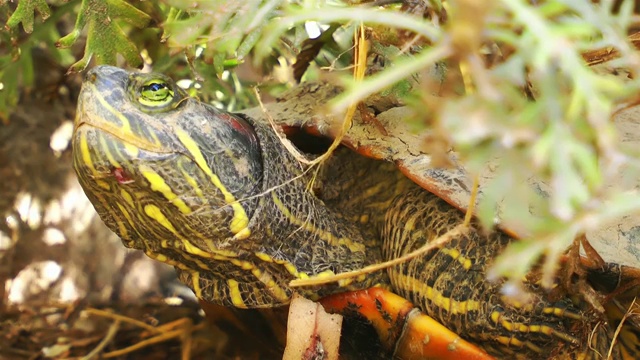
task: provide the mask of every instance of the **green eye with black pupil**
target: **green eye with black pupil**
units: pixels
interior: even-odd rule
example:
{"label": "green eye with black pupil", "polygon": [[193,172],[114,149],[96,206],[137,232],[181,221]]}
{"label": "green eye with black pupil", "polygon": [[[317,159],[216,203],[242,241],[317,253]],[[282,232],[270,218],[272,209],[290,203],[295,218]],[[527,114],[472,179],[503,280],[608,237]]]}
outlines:
{"label": "green eye with black pupil", "polygon": [[174,92],[169,85],[165,82],[161,80],[151,80],[142,85],[139,99],[140,103],[144,105],[153,107],[162,106],[170,103],[174,96]]}

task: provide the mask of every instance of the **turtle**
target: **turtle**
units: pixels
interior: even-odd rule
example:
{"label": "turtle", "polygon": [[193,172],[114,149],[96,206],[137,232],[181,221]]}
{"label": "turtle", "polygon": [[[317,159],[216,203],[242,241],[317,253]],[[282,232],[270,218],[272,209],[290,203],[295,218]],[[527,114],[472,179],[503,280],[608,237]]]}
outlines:
{"label": "turtle", "polygon": [[[227,113],[186,94],[171,78],[162,74],[133,72],[104,64],[87,71],[79,97],[72,141],[74,167],[80,183],[104,223],[121,238],[125,246],[143,251],[147,256],[175,267],[180,280],[203,302],[238,308],[271,308],[287,305],[295,292],[312,299],[319,299],[330,309],[362,316],[378,323],[378,332],[397,357],[430,358],[566,358],[595,359],[605,353],[615,359],[630,359],[640,352],[640,326],[635,316],[622,323],[623,315],[637,291],[638,269],[633,264],[599,263],[586,269],[585,281],[606,297],[605,312],[594,310],[590,301],[561,292],[551,294],[533,278],[523,280],[531,302],[512,301],[501,291],[504,280],[488,281],[486,275],[492,261],[515,237],[500,229],[486,231],[476,219],[442,245],[420,256],[384,270],[356,275],[319,286],[291,287],[291,280],[330,277],[403,256],[463,224],[465,215],[456,205],[461,181],[432,169],[416,171],[416,159],[387,160],[407,143],[402,134],[377,138],[375,146],[348,132],[342,144],[320,167],[311,167],[292,154],[283,138],[285,131],[300,149],[308,154],[327,147],[326,137],[335,136],[335,128],[321,123],[302,103],[315,104],[338,93],[339,89],[313,84],[294,94],[297,102],[281,102],[267,117],[262,110]],[[416,324],[414,306],[422,312],[419,319],[432,319],[453,335],[444,352],[421,353],[431,339]],[[398,339],[408,329],[413,329],[408,343],[398,350]],[[358,125],[376,132],[376,126],[364,123]]]}

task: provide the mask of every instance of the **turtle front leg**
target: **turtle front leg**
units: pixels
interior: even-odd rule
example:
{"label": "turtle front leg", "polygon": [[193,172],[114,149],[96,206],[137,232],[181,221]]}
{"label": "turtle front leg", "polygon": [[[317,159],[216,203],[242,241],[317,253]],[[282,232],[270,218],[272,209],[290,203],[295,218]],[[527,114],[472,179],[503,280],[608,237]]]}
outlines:
{"label": "turtle front leg", "polygon": [[[477,343],[489,353],[500,358],[542,358],[577,350],[585,344],[591,330],[591,326],[597,319],[583,313],[569,298],[563,297],[556,301],[548,300],[546,292],[533,282],[525,282],[524,286],[529,293],[529,302],[520,302],[506,296],[503,290],[504,281],[488,282],[486,272],[495,258],[513,239],[500,232],[484,232],[477,223],[473,223],[470,231],[454,239],[446,245],[408,262],[390,269],[389,273],[394,290],[420,307],[425,313],[468,340]],[[383,233],[385,258],[390,259],[399,257],[418,248],[442,235],[464,221],[463,214],[438,197],[421,189],[417,189],[397,198],[387,212]]]}

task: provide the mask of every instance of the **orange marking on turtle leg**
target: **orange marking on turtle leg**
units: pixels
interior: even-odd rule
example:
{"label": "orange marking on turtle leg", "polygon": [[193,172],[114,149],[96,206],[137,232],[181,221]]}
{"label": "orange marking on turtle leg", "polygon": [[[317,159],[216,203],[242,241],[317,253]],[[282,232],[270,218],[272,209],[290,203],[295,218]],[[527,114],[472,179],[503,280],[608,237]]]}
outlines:
{"label": "orange marking on turtle leg", "polygon": [[404,359],[422,359],[427,358],[445,360],[461,359],[482,360],[488,360],[495,359],[476,346],[464,340],[435,320],[428,316],[423,314],[407,300],[382,288],[373,288],[369,289],[333,295],[320,300],[327,311],[336,312],[357,308],[358,313],[367,319],[375,329],[384,345],[389,349],[394,349],[396,357]]}
{"label": "orange marking on turtle leg", "polygon": [[382,308],[380,302],[376,303],[376,292],[381,289],[375,288],[370,289],[332,295],[319,300],[328,312],[337,312],[342,313],[348,310],[357,308],[357,312],[369,321],[378,334],[381,341],[387,349],[392,349],[397,340],[401,335],[406,314],[414,307],[404,299],[406,303],[394,302],[395,307],[389,306]]}

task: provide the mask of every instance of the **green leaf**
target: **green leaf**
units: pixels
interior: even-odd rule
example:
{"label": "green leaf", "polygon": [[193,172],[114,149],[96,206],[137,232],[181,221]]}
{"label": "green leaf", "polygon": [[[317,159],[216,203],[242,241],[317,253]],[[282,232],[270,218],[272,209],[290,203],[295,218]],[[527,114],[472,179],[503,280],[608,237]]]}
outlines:
{"label": "green leaf", "polygon": [[70,67],[69,73],[82,71],[94,56],[97,64],[116,64],[116,55],[120,53],[131,66],[139,67],[142,63],[142,59],[135,44],[129,39],[122,29],[114,20],[119,19],[140,29],[145,26],[151,21],[148,15],[122,0],[83,0],[73,31],[59,40],[55,45],[64,48],[69,47],[76,42],[86,25],[88,29],[84,57]]}
{"label": "green leaf", "polygon": [[217,77],[221,77],[222,74],[224,70],[224,66],[225,54],[223,53],[215,53],[213,56],[213,66],[215,70]]}
{"label": "green leaf", "polygon": [[537,260],[540,255],[544,252],[546,244],[540,241],[528,239],[512,242],[497,259],[494,265],[488,271],[487,277],[490,281],[494,281],[506,275],[511,279],[521,279],[527,274],[532,266]]}
{"label": "green leaf", "polygon": [[18,24],[22,23],[23,28],[26,33],[30,33],[33,31],[34,19],[34,12],[37,10],[40,14],[43,21],[51,16],[50,10],[45,0],[20,0],[15,11],[7,21],[6,26],[10,29],[15,29]]}
{"label": "green leaf", "polygon": [[[32,49],[40,44],[50,45],[60,36],[56,25],[60,18],[71,12],[75,5],[72,1],[58,7],[46,23],[36,26],[31,34],[25,37],[16,37],[17,30],[11,30],[0,34],[0,48],[3,43],[11,43],[12,52],[0,57],[0,82],[2,88],[0,92],[0,120],[6,122],[10,111],[18,102],[20,92],[33,86],[35,75],[35,70],[33,66]],[[70,51],[51,48],[47,52],[57,63],[69,65],[75,60]],[[6,9],[0,5],[0,16],[7,15]]]}
{"label": "green leaf", "polygon": [[260,27],[248,33],[244,38],[236,50],[238,58],[243,58],[248,55],[251,50],[257,43],[261,36],[264,25],[261,25]]}
{"label": "green leaf", "polygon": [[274,9],[282,4],[284,0],[251,0],[240,2],[194,0],[196,2],[176,0],[170,0],[169,5],[181,10],[172,10],[163,25],[164,33],[163,37],[167,39],[170,47],[186,49],[195,46],[206,46],[205,50],[200,56],[207,62],[212,62],[219,77],[225,68],[235,63],[239,64],[253,49],[263,35],[265,24],[275,16]]}

